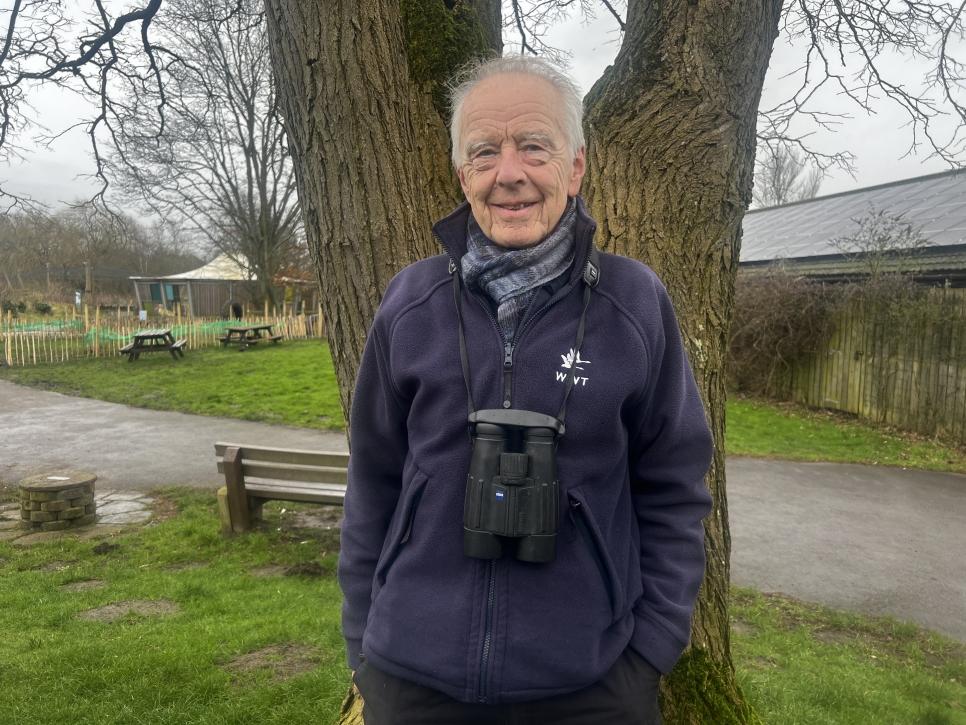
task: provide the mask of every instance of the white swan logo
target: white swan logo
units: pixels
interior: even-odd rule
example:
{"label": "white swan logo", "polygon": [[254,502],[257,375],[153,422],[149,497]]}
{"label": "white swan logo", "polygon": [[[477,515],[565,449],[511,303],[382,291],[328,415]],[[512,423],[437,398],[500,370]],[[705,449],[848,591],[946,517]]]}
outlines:
{"label": "white swan logo", "polygon": [[[577,375],[576,371],[582,371],[586,368],[582,366],[591,364],[591,361],[583,359],[571,348],[567,354],[561,354],[562,362],[561,367],[567,370],[574,369],[575,385],[585,386],[589,378]],[[565,383],[570,376],[568,372],[562,372],[558,370],[556,374],[557,381]]]}

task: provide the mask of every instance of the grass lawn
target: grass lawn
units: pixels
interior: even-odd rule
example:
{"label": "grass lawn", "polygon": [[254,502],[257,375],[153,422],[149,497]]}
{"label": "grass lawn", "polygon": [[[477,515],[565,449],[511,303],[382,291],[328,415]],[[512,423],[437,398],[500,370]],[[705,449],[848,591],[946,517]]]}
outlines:
{"label": "grass lawn", "polygon": [[[305,504],[266,503],[266,521],[254,532],[228,539],[220,535],[214,494],[177,489],[156,492],[156,523],[132,528],[109,540],[117,549],[95,554],[96,541],[60,540],[24,548],[0,541],[0,721],[18,725],[44,725],[63,721],[80,725],[245,724],[327,725],[335,722],[349,682],[339,625],[341,596],[333,573],[338,549],[337,531],[304,528],[305,514],[320,515],[325,509]],[[776,596],[736,588],[732,607],[733,651],[741,682],[755,707],[769,725],[853,724],[858,725],[966,725],[966,647],[908,624],[840,612]],[[77,616],[111,603],[144,601],[177,609],[175,613],[127,612],[111,623]],[[104,583],[101,588],[82,588],[94,579]],[[315,576],[285,576],[298,571]]]}
{"label": "grass lawn", "polygon": [[728,454],[789,460],[842,462],[909,467],[966,473],[966,448],[949,446],[927,437],[874,423],[836,412],[811,410],[797,404],[778,404],[733,396],[728,403],[726,443]]}
{"label": "grass lawn", "polygon": [[237,348],[209,348],[188,351],[184,358],[175,361],[167,354],[149,354],[130,364],[125,357],[85,358],[59,363],[20,367],[0,367],[0,378],[26,385],[68,394],[142,407],[323,429],[344,429],[344,422],[328,342],[316,340],[287,340],[277,345],[258,345],[240,353]]}
{"label": "grass lawn", "polygon": [[911,624],[838,611],[778,595],[764,595],[752,590],[734,587],[732,591],[732,651],[742,688],[767,725],[886,725],[966,725],[966,647]]}
{"label": "grass lawn", "polygon": [[[290,509],[281,515],[279,504],[266,505],[267,524],[254,533],[230,539],[221,536],[214,494],[175,489],[158,496],[161,513],[178,514],[155,525],[137,527],[110,540],[117,548],[101,555],[93,552],[96,542],[67,539],[23,548],[0,542],[0,719],[12,725],[169,723],[173,725],[334,723],[349,682],[340,630],[341,593],[334,575],[338,549],[338,531],[299,528]],[[113,602],[153,602],[142,607],[177,607],[177,613],[127,612],[114,622],[80,619],[78,614]],[[315,562],[305,576],[285,576],[283,572],[301,562]],[[70,590],[92,580],[105,582],[101,588]],[[275,574],[259,570],[275,564]]]}

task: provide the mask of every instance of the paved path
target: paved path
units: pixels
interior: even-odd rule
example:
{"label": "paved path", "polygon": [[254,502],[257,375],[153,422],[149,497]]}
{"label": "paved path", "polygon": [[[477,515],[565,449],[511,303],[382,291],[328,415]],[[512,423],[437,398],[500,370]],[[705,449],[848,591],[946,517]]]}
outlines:
{"label": "paved path", "polygon": [[214,487],[224,480],[216,471],[214,442],[222,441],[314,450],[348,451],[344,434],[252,422],[144,409],[41,391],[0,381],[0,478],[13,483],[27,476],[67,469],[89,471],[98,474],[98,487],[119,490],[148,490],[155,487],[179,485]]}
{"label": "paved path", "polygon": [[918,623],[966,643],[966,476],[917,470],[822,463],[801,463],[734,458],[727,462],[729,507],[732,538],[732,581],[767,591],[778,591],[809,601],[826,603],[839,608],[873,614],[889,614]]}
{"label": "paved path", "polygon": [[[871,614],[892,614],[966,641],[966,477],[960,475],[852,465],[799,463],[735,458],[728,461],[730,521],[733,540],[732,571],[734,582]],[[288,427],[141,409],[29,389],[0,381],[0,476],[11,483],[29,475],[71,468],[98,473],[98,488],[140,492],[161,485],[219,486],[222,480],[216,472],[213,445],[216,440],[318,450],[347,451],[344,435]]]}

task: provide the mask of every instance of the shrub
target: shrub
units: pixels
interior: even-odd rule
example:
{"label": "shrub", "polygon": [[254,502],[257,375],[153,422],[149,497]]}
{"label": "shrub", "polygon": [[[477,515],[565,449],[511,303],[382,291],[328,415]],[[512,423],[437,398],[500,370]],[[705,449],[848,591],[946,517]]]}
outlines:
{"label": "shrub", "polygon": [[42,315],[46,315],[52,313],[52,308],[50,304],[43,302],[39,301],[35,301],[33,304],[34,311]]}
{"label": "shrub", "polygon": [[2,300],[0,303],[0,312],[5,313],[10,311],[18,314],[27,312],[27,303],[21,300],[16,302],[9,300]]}
{"label": "shrub", "polygon": [[736,285],[736,304],[729,343],[728,381],[737,389],[767,395],[776,395],[786,372],[798,361],[823,348],[833,331],[833,313],[849,294],[847,286],[829,285],[790,275],[779,268],[762,273],[739,275]]}

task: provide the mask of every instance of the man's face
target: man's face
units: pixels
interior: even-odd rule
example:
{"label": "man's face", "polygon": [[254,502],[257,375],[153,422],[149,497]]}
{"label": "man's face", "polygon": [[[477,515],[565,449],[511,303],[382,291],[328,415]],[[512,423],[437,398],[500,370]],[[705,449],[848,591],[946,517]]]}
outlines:
{"label": "man's face", "polygon": [[462,164],[457,171],[463,190],[481,229],[490,240],[503,248],[520,249],[534,246],[553,230],[565,210],[568,197],[577,195],[585,169],[584,148],[571,160],[566,136],[559,120],[562,116],[563,102],[557,90],[547,80],[529,75],[506,74],[485,80],[475,87],[464,101],[461,125]]}

